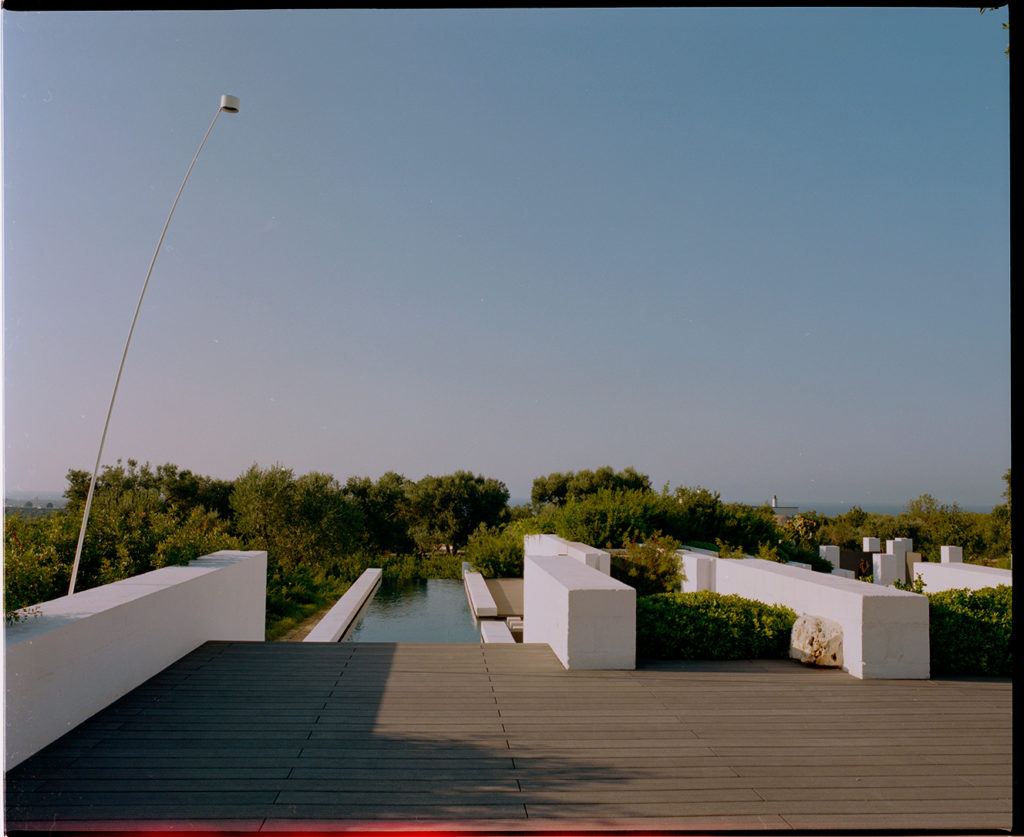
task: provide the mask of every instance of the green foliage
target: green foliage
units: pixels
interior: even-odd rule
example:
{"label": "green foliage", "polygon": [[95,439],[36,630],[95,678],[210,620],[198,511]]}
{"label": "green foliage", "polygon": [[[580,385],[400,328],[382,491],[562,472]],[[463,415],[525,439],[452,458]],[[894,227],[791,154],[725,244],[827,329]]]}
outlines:
{"label": "green foliage", "polygon": [[373,559],[375,566],[381,566],[385,580],[409,581],[407,580],[440,578],[462,579],[462,556],[436,552],[425,555],[408,554],[379,556]]}
{"label": "green foliage", "polygon": [[896,589],[921,594],[925,592],[925,583],[918,573],[911,583],[907,583],[898,578],[894,581],[892,586]]}
{"label": "green foliage", "polygon": [[613,555],[611,564],[612,576],[636,589],[638,597],[678,591],[682,577],[681,561],[676,553],[680,546],[679,542],[657,531],[643,542],[634,541],[627,546],[621,555]]}
{"label": "green foliage", "polygon": [[501,529],[481,524],[470,537],[465,550],[465,559],[472,565],[474,569],[489,578],[503,578],[522,577],[524,570],[524,558],[523,539],[514,528]]}
{"label": "green foliage", "polygon": [[[908,502],[899,515],[869,514],[858,508],[834,517],[821,517],[821,524],[814,538],[818,544],[834,544],[846,549],[860,549],[864,536],[878,537],[883,541],[899,537],[908,537],[913,540],[914,550],[930,561],[939,561],[940,546],[949,544],[963,547],[965,562],[993,566],[1007,564],[1012,550],[1010,493],[1010,470],[1004,474],[1006,503],[995,507],[989,514],[964,511],[956,504],[942,504],[928,493]],[[813,543],[799,543],[803,547],[810,547]]]}
{"label": "green foliage", "polygon": [[733,547],[720,539],[715,538],[716,547],[718,551],[718,557],[722,559],[742,559],[748,557],[746,553],[739,547]]}
{"label": "green foliage", "polygon": [[275,577],[291,575],[302,567],[322,572],[329,577],[347,576],[347,558],[358,552],[362,520],[361,512],[331,475],[314,472],[296,478],[290,469],[277,465],[264,469],[255,464],[236,481],[231,498],[235,528],[249,549],[267,550],[268,556],[268,587],[276,584]]}
{"label": "green foliage", "polygon": [[637,491],[646,492],[651,490],[650,480],[648,476],[638,472],[631,466],[617,472],[609,466],[601,466],[596,471],[586,470],[564,473],[556,472],[534,479],[531,494],[531,501],[535,508],[548,504],[559,506],[602,491]]}
{"label": "green foliage", "polygon": [[410,531],[420,552],[428,553],[444,547],[449,553],[455,553],[466,545],[470,536],[481,523],[495,527],[507,517],[508,490],[504,483],[498,480],[474,475],[467,471],[458,471],[453,474],[438,477],[429,475],[409,487],[407,494],[411,522]]}
{"label": "green foliage", "polygon": [[930,645],[932,675],[962,675],[1013,676],[1012,625],[1012,588],[1004,584],[996,587],[977,590],[958,589],[927,594],[929,602]]}
{"label": "green foliage", "polygon": [[402,475],[389,470],[375,482],[367,477],[350,477],[344,487],[345,493],[358,508],[362,514],[363,525],[360,539],[364,550],[373,553],[401,553],[412,552],[416,546],[409,530],[409,506],[407,496],[412,483]]}
{"label": "green foliage", "polygon": [[740,659],[788,656],[792,627],[797,617],[794,611],[786,607],[765,604],[733,595],[724,595],[704,591],[692,593],[671,593],[637,598],[637,651],[640,656],[680,659]]}

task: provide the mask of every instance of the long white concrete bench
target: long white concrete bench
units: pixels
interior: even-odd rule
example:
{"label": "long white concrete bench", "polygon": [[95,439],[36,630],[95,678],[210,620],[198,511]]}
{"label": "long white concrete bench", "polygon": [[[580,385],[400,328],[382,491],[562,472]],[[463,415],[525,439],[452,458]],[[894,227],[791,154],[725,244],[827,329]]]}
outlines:
{"label": "long white concrete bench", "polygon": [[381,583],[382,575],[382,568],[367,568],[302,641],[332,643],[338,642],[345,636],[359,612],[376,591]]}
{"label": "long white concrete bench", "polygon": [[970,589],[974,590],[1003,585],[1012,586],[1012,571],[973,564],[954,563],[915,562],[912,566],[913,575],[920,577],[925,585],[925,592],[930,593],[953,589]]}
{"label": "long white concrete bench", "polygon": [[514,644],[515,640],[508,626],[504,620],[496,619],[485,619],[480,621],[481,641],[485,643],[499,643]]}
{"label": "long white concrete bench", "polygon": [[681,556],[686,576],[683,591],[709,590],[723,594],[734,594],[761,602],[788,606],[798,613],[822,616],[839,622],[843,628],[844,670],[861,679],[883,679],[887,678],[926,679],[930,674],[928,603],[926,597],[904,591],[754,558],[724,559],[683,549]]}
{"label": "long white concrete bench", "polygon": [[265,638],[266,552],[221,551],[198,559],[185,566],[170,566],[34,606],[38,614],[5,629],[6,699],[5,767],[9,769],[209,640],[261,641]]}
{"label": "long white concrete bench", "polygon": [[463,569],[463,580],[470,606],[475,618],[479,619],[489,617],[496,617],[498,613],[498,608],[482,574],[478,572]]}
{"label": "long white concrete bench", "polygon": [[635,669],[636,590],[579,560],[564,556],[531,555],[527,539],[527,551],[524,557],[524,590],[523,643],[547,643],[566,669]]}

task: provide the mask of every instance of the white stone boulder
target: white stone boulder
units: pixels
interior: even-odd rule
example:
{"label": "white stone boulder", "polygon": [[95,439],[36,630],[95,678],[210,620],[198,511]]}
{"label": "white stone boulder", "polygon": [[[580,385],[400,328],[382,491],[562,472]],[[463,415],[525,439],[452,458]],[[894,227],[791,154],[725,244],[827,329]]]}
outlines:
{"label": "white stone boulder", "polygon": [[794,624],[791,636],[790,657],[806,664],[827,667],[843,667],[843,632],[842,625],[834,620],[812,615],[801,615]]}

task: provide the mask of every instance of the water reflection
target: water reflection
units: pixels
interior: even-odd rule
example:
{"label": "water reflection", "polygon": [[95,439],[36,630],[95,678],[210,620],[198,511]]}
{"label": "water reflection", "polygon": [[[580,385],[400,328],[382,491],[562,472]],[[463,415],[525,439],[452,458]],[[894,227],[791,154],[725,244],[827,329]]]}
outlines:
{"label": "water reflection", "polygon": [[346,641],[379,642],[480,642],[479,628],[473,617],[462,580],[449,579],[429,579],[406,581],[384,581]]}

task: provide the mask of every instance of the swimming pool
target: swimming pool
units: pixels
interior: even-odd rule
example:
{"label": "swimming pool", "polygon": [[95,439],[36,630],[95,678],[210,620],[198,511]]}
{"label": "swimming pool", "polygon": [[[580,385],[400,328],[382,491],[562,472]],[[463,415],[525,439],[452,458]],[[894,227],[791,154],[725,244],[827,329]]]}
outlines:
{"label": "swimming pool", "polygon": [[396,582],[385,580],[371,602],[367,606],[345,641],[378,642],[480,642],[480,629],[470,609],[463,581],[451,579],[428,579]]}

